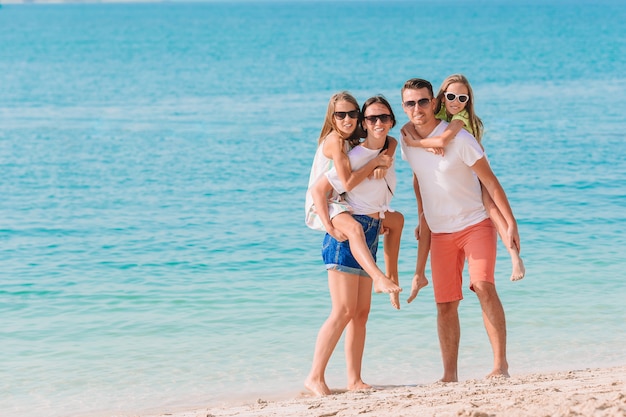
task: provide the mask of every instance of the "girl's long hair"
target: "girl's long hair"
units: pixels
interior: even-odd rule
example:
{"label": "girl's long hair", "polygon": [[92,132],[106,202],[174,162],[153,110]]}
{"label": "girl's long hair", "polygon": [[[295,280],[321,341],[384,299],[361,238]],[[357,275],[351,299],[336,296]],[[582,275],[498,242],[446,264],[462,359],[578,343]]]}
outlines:
{"label": "girl's long hair", "polygon": [[[474,105],[474,98],[473,91],[469,82],[465,76],[461,74],[454,74],[447,77],[443,82],[436,97],[437,102],[437,111],[441,110],[441,106],[445,107],[444,98],[444,94],[449,86],[454,83],[461,83],[465,85],[468,91],[469,99],[465,108],[468,112],[469,122],[474,136],[479,143],[481,142],[483,131],[483,124],[480,118],[475,114]],[[450,113],[447,117],[451,117]]]}
{"label": "girl's long hair", "polygon": [[344,137],[343,133],[336,127],[336,120],[334,116],[336,102],[345,101],[355,105],[355,110],[359,111],[359,106],[357,101],[348,91],[342,91],[334,94],[330,99],[328,104],[326,116],[320,134],[318,141],[318,146],[325,139],[327,135],[334,131],[341,136],[344,140],[348,141],[351,147],[358,145],[361,135],[360,128],[361,114],[356,122],[357,122],[357,127],[353,133],[348,137]]}

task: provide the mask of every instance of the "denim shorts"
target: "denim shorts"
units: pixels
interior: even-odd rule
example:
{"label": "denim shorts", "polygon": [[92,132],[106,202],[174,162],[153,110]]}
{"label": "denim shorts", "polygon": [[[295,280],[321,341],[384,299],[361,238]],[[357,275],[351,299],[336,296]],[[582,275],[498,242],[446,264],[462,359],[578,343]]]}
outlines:
{"label": "denim shorts", "polygon": [[[322,256],[327,270],[334,270],[348,273],[356,275],[369,277],[353,256],[350,249],[349,241],[339,242],[327,233],[324,238],[322,248]],[[354,219],[363,227],[367,245],[375,262],[376,260],[376,255],[378,247],[380,226],[382,222],[380,219],[375,219],[366,215],[353,215]]]}

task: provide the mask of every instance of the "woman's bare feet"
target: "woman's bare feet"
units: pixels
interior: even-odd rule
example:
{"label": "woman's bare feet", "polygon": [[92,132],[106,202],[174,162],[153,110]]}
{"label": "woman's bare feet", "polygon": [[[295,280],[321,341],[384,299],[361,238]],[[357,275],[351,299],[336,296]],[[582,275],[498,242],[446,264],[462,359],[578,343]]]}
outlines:
{"label": "woman's bare feet", "polygon": [[306,389],[310,391],[316,396],[321,396],[330,395],[331,391],[326,384],[325,381],[314,381],[308,378],[304,383]]}
{"label": "woman's bare feet", "polygon": [[368,390],[372,389],[372,386],[363,382],[364,381],[359,381],[355,384],[351,384],[346,388],[350,391],[357,391]]}
{"label": "woman's bare feet", "polygon": [[424,275],[419,274],[415,273],[413,277],[412,283],[412,287],[410,295],[407,300],[408,303],[410,303],[417,297],[419,290],[427,285],[428,285],[428,281]]}

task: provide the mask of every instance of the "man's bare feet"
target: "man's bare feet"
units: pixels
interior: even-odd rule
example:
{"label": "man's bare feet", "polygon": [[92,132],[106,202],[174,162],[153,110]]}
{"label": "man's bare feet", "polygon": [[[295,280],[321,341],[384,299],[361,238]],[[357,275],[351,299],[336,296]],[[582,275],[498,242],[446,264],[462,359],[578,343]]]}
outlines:
{"label": "man's bare feet", "polygon": [[507,370],[495,369],[485,377],[488,379],[511,378]]}
{"label": "man's bare feet", "polygon": [[428,285],[428,281],[424,275],[419,274],[415,273],[413,277],[411,293],[407,300],[408,303],[410,303],[417,297],[419,290],[427,285]]}
{"label": "man's bare feet", "polygon": [[400,308],[400,306],[399,293],[395,292],[397,293],[391,293],[390,296],[390,300],[391,304],[395,309],[399,310]]}
{"label": "man's bare feet", "polygon": [[376,293],[398,293],[403,290],[391,280],[387,276],[382,275],[377,278],[373,278],[373,283],[374,289]]}
{"label": "man's bare feet", "polygon": [[519,254],[515,254],[518,256],[512,256],[511,261],[512,259],[512,270],[511,281],[517,281],[522,279],[525,275],[525,267],[523,262]]}
{"label": "man's bare feet", "polygon": [[330,395],[331,391],[328,387],[324,381],[315,381],[307,379],[304,384],[306,389],[310,391],[316,396],[321,396]]}
{"label": "man's bare feet", "polygon": [[368,390],[372,389],[372,386],[363,382],[364,381],[359,381],[355,384],[351,384],[346,388],[350,391],[357,391]]}

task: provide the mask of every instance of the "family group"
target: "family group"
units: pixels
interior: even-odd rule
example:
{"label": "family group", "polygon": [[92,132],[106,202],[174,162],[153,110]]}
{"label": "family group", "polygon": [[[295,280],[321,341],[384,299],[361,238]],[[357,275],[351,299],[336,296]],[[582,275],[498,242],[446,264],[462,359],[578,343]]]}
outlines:
{"label": "family group", "polygon": [[[402,107],[409,120],[401,129],[401,156],[411,166],[419,221],[415,233],[418,243],[416,268],[407,302],[413,301],[421,288],[429,284],[425,271],[430,253],[432,282],[437,311],[437,326],[443,366],[442,382],[458,382],[457,365],[460,339],[459,304],[462,297],[462,273],[467,259],[470,287],[480,302],[484,323],[493,351],[493,368],[487,377],[508,377],[505,313],[496,290],[494,277],[498,233],[507,248],[512,260],[512,281],[524,278],[525,270],[520,254],[520,240],[516,221],[503,188],[491,169],[481,142],[483,127],[481,119],[475,114],[473,91],[466,77],[459,73],[445,78],[436,96],[430,81],[417,78],[407,80],[401,89]],[[389,294],[392,307],[400,309],[398,261],[404,216],[390,207],[397,181],[394,165],[394,155],[399,142],[388,133],[396,124],[396,118],[388,100],[380,95],[368,98],[361,107],[351,94],[345,91],[333,95],[329,102],[310,176],[305,205],[306,223],[309,227],[326,232],[322,245],[322,258],[327,270],[332,310],[318,333],[311,370],[305,381],[305,387],[316,395],[329,395],[331,391],[325,380],[325,369],[344,330],[348,390],[371,389],[360,377],[372,291]],[[376,255],[381,234],[383,238],[385,273],[376,265]]]}

